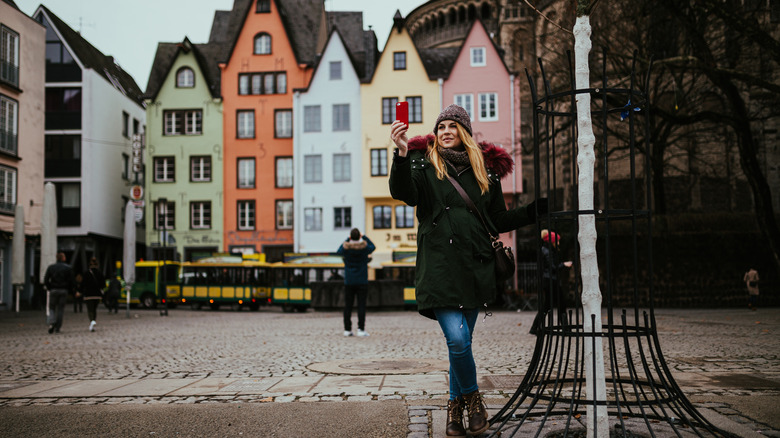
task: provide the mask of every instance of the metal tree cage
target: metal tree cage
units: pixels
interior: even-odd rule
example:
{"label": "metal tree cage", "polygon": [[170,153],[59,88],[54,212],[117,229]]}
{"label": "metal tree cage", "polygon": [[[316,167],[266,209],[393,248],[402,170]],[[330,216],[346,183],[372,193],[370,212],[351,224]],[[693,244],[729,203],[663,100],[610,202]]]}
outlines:
{"label": "metal tree cage", "polygon": [[[566,310],[556,312],[566,294],[543,296],[545,289],[554,290],[553,280],[542,278],[542,253],[538,250],[539,266],[538,280],[549,284],[538,292],[538,317],[540,321],[534,353],[523,381],[509,400],[491,420],[490,436],[584,436],[589,432],[598,437],[594,420],[593,430],[587,431],[588,408],[607,407],[610,436],[704,436],[727,437],[733,436],[710,423],[687,399],[675,381],[661,351],[653,306],[652,234],[650,154],[649,69],[641,84],[637,82],[635,57],[629,72],[623,76],[623,88],[610,88],[607,79],[607,57],[604,51],[601,84],[600,88],[576,89],[571,59],[569,54],[569,90],[554,93],[540,59],[539,63],[544,95],[539,97],[533,78],[527,73],[533,100],[534,167],[535,197],[548,197],[551,212],[540,219],[537,231],[547,229],[565,237],[561,246],[567,257],[560,260],[574,260],[573,270],[561,269],[572,281],[568,288],[575,293]],[[584,215],[595,215],[598,235],[597,246],[603,322],[601,330],[584,331],[584,317],[595,321],[595,315],[584,315],[580,298],[581,292],[578,235],[580,218]],[[585,92],[591,95],[596,154],[594,192],[605,194],[594,199],[594,210],[579,210],[577,199],[576,98]],[[607,394],[605,401],[591,400],[586,391],[585,345],[589,342],[595,352],[597,338],[601,338]]]}

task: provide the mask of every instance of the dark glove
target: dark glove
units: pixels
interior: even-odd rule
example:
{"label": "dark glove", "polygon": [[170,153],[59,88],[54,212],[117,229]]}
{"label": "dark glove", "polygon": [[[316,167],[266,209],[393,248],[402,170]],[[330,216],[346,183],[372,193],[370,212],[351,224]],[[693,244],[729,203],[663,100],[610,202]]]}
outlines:
{"label": "dark glove", "polygon": [[548,198],[539,198],[526,206],[527,215],[532,222],[536,222],[537,215],[542,216],[548,213]]}

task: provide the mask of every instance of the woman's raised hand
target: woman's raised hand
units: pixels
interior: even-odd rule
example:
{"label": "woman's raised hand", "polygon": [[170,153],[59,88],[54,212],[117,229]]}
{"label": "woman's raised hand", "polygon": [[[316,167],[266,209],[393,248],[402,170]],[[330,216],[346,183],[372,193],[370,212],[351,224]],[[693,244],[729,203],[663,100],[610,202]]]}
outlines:
{"label": "woman's raised hand", "polygon": [[391,138],[394,143],[399,149],[399,156],[406,157],[408,150],[408,139],[407,134],[408,126],[399,120],[395,120],[391,126]]}

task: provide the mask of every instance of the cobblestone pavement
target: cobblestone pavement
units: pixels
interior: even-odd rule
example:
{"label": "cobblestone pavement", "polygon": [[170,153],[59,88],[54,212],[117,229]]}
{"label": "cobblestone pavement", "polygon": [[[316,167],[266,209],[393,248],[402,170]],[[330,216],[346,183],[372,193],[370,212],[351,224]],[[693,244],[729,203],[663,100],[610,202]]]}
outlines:
{"label": "cobblestone pavement", "polygon": [[[367,327],[370,338],[343,337],[340,312],[283,313],[273,306],[256,312],[172,310],[166,318],[156,311],[131,309],[131,319],[123,312],[109,315],[101,308],[96,332],[89,332],[86,314],[66,313],[61,334],[48,335],[42,311],[27,311],[18,316],[8,311],[0,316],[0,406],[205,403],[404,400],[409,409],[409,438],[444,435],[435,426],[443,421],[447,395],[446,374],[446,345],[437,324],[412,312],[368,312]],[[765,435],[780,436],[780,351],[780,309],[760,309],[756,313],[743,309],[691,310],[663,309],[655,311],[661,349],[673,375],[691,400]],[[491,409],[502,406],[522,377],[533,354],[535,338],[527,334],[534,312],[496,312],[479,323],[475,332],[474,352],[480,377],[505,382],[485,389]],[[108,389],[155,379],[157,387],[142,395],[102,392],[98,395],[75,396],[74,381],[100,381]],[[403,373],[403,365],[418,362],[432,366],[423,374],[404,377],[406,384],[390,385],[393,373]],[[185,391],[160,389],[159,385],[181,388],[184,384],[233,386],[234,392]],[[322,370],[325,365],[354,361],[367,368],[360,372]],[[775,409],[769,413],[740,406],[746,396]],[[34,384],[47,396],[23,395]],[[355,390],[325,390],[328,384],[350,386]],[[293,387],[286,391],[278,390],[280,381]]]}

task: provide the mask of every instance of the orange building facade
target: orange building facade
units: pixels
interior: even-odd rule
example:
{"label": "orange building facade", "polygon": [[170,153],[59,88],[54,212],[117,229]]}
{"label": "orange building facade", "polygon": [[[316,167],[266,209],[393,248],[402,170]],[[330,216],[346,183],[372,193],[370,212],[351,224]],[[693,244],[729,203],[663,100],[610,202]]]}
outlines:
{"label": "orange building facade", "polygon": [[[284,22],[276,3],[270,0],[253,0],[248,5],[244,20],[225,64],[220,65],[222,77],[224,154],[224,250],[230,252],[265,253],[270,261],[281,259],[283,253],[293,250],[293,89],[307,86],[312,74],[311,63],[301,59],[300,49],[289,35],[290,24]],[[316,20],[319,13],[315,11],[306,11]]]}

